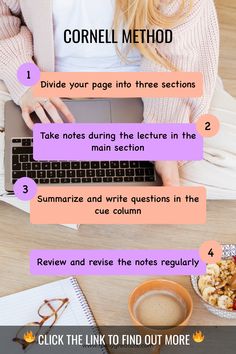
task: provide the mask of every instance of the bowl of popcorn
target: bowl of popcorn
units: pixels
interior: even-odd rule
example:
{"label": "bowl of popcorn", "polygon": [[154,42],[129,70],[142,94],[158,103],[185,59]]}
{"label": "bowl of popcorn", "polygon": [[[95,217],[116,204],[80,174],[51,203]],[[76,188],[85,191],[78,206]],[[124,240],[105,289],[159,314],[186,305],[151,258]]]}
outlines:
{"label": "bowl of popcorn", "polygon": [[195,293],[199,296],[206,307],[210,312],[220,317],[231,319],[236,319],[236,245],[222,245],[222,258],[219,262],[211,264],[207,264],[206,269],[206,274],[199,276],[191,276],[191,282]]}

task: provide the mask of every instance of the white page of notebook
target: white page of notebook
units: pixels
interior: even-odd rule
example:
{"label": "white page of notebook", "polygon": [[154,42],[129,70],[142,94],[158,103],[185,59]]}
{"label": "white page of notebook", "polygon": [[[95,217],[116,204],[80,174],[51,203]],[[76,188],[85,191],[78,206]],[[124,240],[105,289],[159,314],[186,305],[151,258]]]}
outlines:
{"label": "white page of notebook", "polygon": [[40,318],[37,313],[38,309],[43,302],[47,299],[47,300],[55,298],[69,298],[69,304],[58,320],[56,325],[75,326],[89,326],[90,324],[82,308],[81,303],[72,283],[72,278],[68,278],[63,280],[58,281],[24,291],[11,295],[0,298],[0,325],[9,326],[21,326],[33,321],[40,321]]}

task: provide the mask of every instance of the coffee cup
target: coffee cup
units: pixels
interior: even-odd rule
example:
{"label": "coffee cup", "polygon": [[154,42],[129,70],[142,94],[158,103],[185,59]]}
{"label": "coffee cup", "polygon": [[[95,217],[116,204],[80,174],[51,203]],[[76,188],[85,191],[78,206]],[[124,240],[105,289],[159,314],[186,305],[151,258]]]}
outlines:
{"label": "coffee cup", "polygon": [[[181,333],[181,327],[186,326],[187,325],[192,314],[193,306],[192,298],[188,291],[181,285],[173,281],[161,279],[147,281],[141,284],[134,289],[129,298],[128,308],[130,316],[134,325],[139,327],[137,328],[142,335],[161,334],[163,338],[166,335],[172,335]],[[159,353],[160,347],[155,347],[153,352]]]}

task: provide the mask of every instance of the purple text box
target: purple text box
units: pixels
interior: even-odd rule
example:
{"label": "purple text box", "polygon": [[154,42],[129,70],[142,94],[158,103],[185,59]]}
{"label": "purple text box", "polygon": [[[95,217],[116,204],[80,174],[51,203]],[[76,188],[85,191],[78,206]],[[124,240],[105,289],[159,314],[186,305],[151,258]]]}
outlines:
{"label": "purple text box", "polygon": [[[30,256],[30,270],[32,274],[37,275],[125,275],[198,275],[205,274],[206,268],[206,264],[201,261],[198,250],[32,250]],[[73,265],[72,261],[80,262]],[[106,260],[108,264],[102,264]],[[143,263],[135,263],[135,261]],[[94,261],[98,263],[95,265]]]}
{"label": "purple text box", "polygon": [[[85,161],[138,160],[142,161],[149,160],[199,160],[203,159],[203,139],[197,132],[195,124],[103,124],[35,124],[34,129],[34,160],[80,160]],[[178,139],[171,138],[171,134],[177,134]],[[99,139],[95,139],[93,133],[102,137]],[[54,138],[45,139],[52,134]],[[195,139],[186,137],[195,135]],[[132,135],[133,139],[125,137]],[[121,146],[123,151],[119,150]]]}

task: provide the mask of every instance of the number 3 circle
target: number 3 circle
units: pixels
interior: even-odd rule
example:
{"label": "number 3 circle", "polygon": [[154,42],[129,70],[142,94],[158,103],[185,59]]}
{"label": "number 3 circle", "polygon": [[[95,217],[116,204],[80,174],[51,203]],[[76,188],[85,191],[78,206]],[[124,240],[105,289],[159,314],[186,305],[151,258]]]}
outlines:
{"label": "number 3 circle", "polygon": [[37,193],[37,185],[33,179],[27,177],[23,177],[23,178],[18,179],[14,185],[14,193],[17,198],[23,201],[28,201],[34,198]]}

